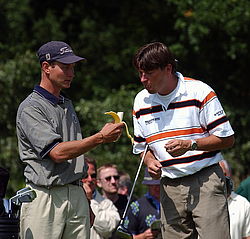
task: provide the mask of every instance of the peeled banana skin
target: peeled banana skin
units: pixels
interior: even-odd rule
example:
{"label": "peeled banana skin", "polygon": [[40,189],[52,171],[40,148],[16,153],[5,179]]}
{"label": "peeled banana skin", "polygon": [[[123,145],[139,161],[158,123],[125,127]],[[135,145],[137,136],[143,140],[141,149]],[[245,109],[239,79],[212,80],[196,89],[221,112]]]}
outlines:
{"label": "peeled banana skin", "polygon": [[110,111],[109,112],[105,112],[104,114],[111,115],[113,118],[116,124],[117,123],[121,123],[122,121],[122,120],[116,112]]}
{"label": "peeled banana skin", "polygon": [[115,123],[124,123],[126,129],[126,133],[128,137],[131,141],[131,142],[133,146],[134,140],[132,136],[131,136],[129,132],[128,127],[125,121],[122,121],[123,116],[123,112],[119,112],[117,113],[113,111],[108,111],[110,112],[106,112],[103,114],[111,115],[113,118]]}

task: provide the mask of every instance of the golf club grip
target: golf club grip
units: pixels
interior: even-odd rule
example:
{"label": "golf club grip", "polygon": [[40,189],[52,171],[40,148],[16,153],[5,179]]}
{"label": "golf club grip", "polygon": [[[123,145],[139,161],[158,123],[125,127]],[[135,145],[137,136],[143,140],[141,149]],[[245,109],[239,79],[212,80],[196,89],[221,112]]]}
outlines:
{"label": "golf club grip", "polygon": [[127,213],[130,202],[132,197],[136,182],[138,178],[143,162],[148,148],[148,144],[147,144],[144,150],[143,155],[140,162],[137,172],[135,177],[134,182],[132,186],[132,188],[127,202],[123,215],[121,219],[120,224],[122,224],[125,217]]}

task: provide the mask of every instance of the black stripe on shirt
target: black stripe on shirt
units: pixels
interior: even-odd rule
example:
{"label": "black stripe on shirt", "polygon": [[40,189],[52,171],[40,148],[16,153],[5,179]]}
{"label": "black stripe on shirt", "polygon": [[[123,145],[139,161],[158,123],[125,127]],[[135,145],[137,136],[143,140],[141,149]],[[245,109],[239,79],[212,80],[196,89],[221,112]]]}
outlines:
{"label": "black stripe on shirt", "polygon": [[135,113],[137,119],[141,117],[140,116],[148,114],[155,113],[163,111],[163,109],[162,105],[156,105],[158,106],[153,106],[149,108],[143,109],[141,109]]}
{"label": "black stripe on shirt", "polygon": [[223,116],[223,117],[211,123],[207,126],[207,131],[209,131],[214,128],[223,123],[227,122],[228,120],[229,119],[225,116]]}
{"label": "black stripe on shirt", "polygon": [[[195,106],[199,108],[201,108],[202,104],[203,103],[197,100],[193,99],[194,100],[189,100],[181,102],[171,103],[169,104],[168,109],[169,110],[186,107]],[[149,114],[160,112],[164,110],[163,106],[161,105],[156,105],[158,106],[153,106],[150,108],[145,109],[141,109],[135,113],[137,119],[141,117],[140,116],[144,115]]]}
{"label": "black stripe on shirt", "polygon": [[146,139],[141,137],[138,137],[134,136],[134,141],[139,143],[146,142]]}
{"label": "black stripe on shirt", "polygon": [[57,144],[62,142],[62,139],[55,139],[52,143],[46,146],[40,153],[40,157],[43,158],[50,152],[50,150],[54,148]]}
{"label": "black stripe on shirt", "polygon": [[216,154],[220,152],[221,151],[211,151],[209,152],[203,152],[202,154],[190,156],[182,158],[176,158],[174,159],[161,162],[160,162],[164,168],[165,167],[166,167],[178,164],[187,163],[191,163],[191,162],[203,160],[203,159],[208,158],[214,157]]}
{"label": "black stripe on shirt", "polygon": [[186,107],[195,106],[199,108],[201,108],[202,104],[203,103],[197,100],[193,99],[194,100],[189,100],[181,102],[171,103],[169,104],[168,109],[168,110],[173,109]]}

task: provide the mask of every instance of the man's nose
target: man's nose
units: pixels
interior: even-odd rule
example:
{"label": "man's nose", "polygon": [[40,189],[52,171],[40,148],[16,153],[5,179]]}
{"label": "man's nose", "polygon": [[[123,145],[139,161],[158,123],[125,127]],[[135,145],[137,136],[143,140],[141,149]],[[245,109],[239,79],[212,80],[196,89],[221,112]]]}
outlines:
{"label": "man's nose", "polygon": [[141,83],[145,82],[146,80],[147,82],[147,78],[145,73],[142,73],[140,77]]}
{"label": "man's nose", "polygon": [[89,176],[88,174],[87,181],[92,181],[92,178],[90,174]]}
{"label": "man's nose", "polygon": [[116,181],[114,177],[111,177],[111,182],[112,184],[116,184],[117,183],[117,179]]}
{"label": "man's nose", "polygon": [[72,77],[74,77],[74,68],[72,67],[73,68],[69,68],[67,71],[67,76]]}
{"label": "man's nose", "polygon": [[71,75],[69,76],[73,78],[75,76],[74,71],[73,69],[72,71],[70,71],[69,75]]}

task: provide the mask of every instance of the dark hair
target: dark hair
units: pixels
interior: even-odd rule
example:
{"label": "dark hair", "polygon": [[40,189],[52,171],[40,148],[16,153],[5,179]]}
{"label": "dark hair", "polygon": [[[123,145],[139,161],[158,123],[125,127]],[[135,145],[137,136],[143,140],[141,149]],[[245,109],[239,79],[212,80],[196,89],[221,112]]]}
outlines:
{"label": "dark hair", "polygon": [[96,172],[97,168],[97,164],[95,159],[87,155],[85,155],[84,158],[86,163],[91,164],[94,166]]}
{"label": "dark hair", "polygon": [[158,42],[154,42],[145,45],[138,49],[133,59],[133,63],[134,67],[138,70],[149,71],[160,68],[161,70],[169,64],[171,64],[173,69],[173,73],[176,72],[176,60],[171,52],[168,48],[167,46],[162,43]]}

